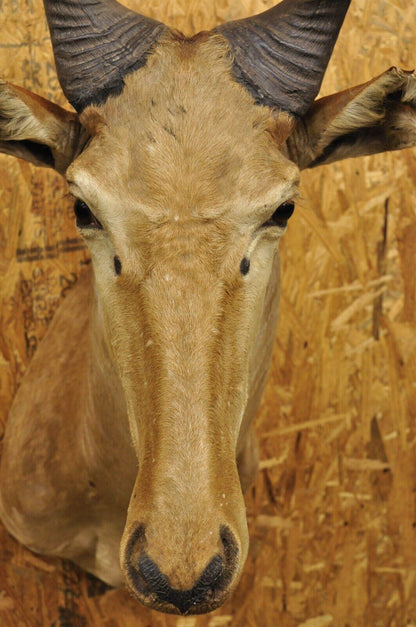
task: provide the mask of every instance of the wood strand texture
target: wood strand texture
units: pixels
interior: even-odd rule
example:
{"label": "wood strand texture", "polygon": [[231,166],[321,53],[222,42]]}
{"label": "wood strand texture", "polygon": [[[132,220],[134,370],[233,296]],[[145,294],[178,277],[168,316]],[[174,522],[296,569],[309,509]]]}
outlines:
{"label": "wood strand texture", "polygon": [[[257,422],[261,445],[261,471],[247,501],[251,546],[241,583],[224,607],[207,616],[181,618],[163,615],[139,606],[124,590],[111,590],[66,562],[34,555],[0,530],[0,624],[4,627],[28,626],[161,627],[397,627],[416,625],[416,149],[328,165],[303,175],[302,196],[282,243],[283,292],[279,328],[270,378]],[[89,260],[86,248],[75,230],[71,204],[60,176],[9,157],[0,156],[0,430],[1,436],[13,395],[58,306]],[[394,65],[409,69],[415,68],[416,6],[413,0],[353,0],[322,87],[323,95],[369,80]],[[42,2],[30,0],[0,0],[0,76],[64,105],[65,101],[57,81]],[[189,33],[262,11],[273,5],[272,0],[125,0],[129,7]]]}

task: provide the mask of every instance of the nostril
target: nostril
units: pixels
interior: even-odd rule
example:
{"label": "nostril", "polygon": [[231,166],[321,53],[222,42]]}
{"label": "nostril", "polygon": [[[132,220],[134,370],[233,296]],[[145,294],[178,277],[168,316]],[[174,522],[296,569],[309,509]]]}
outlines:
{"label": "nostril", "polygon": [[216,583],[220,581],[223,570],[224,561],[220,555],[216,555],[205,568],[198,580],[191,590],[179,590],[171,587],[168,577],[160,572],[158,567],[147,555],[143,555],[140,559],[138,565],[142,578],[146,585],[148,592],[155,595],[159,601],[165,602],[173,605],[178,608],[180,612],[184,614],[213,598],[214,598],[216,590]]}
{"label": "nostril", "polygon": [[[160,597],[168,587],[170,588],[168,577],[162,574],[157,566],[147,555],[143,555],[139,561],[139,568],[143,579],[146,583],[151,591],[156,593]],[[192,590],[198,589],[198,591],[205,589],[212,588],[222,573],[224,563],[223,559],[220,555],[216,555],[204,570]]]}
{"label": "nostril", "polygon": [[227,526],[223,525],[220,529],[220,538],[223,545],[225,559],[227,566],[231,566],[235,564],[238,556],[239,550],[237,543],[233,534]]}
{"label": "nostril", "polygon": [[225,600],[237,569],[239,549],[234,536],[230,529],[225,526],[221,526],[219,536],[222,546],[222,550],[213,556],[200,575],[193,587],[189,589],[179,589],[172,587],[169,577],[161,571],[159,567],[147,553],[147,545],[144,526],[140,526],[133,533],[126,547],[125,564],[131,589],[143,603],[166,611],[165,604],[173,605],[181,614],[206,612],[212,610]]}
{"label": "nostril", "polygon": [[198,582],[201,588],[212,588],[222,574],[224,565],[224,560],[220,555],[216,555],[204,570],[199,579]]}
{"label": "nostril", "polygon": [[139,558],[138,564],[140,573],[150,592],[155,593],[160,599],[164,592],[170,588],[168,578],[162,574],[156,564],[145,554]]}
{"label": "nostril", "polygon": [[131,534],[127,544],[125,552],[126,564],[133,564],[138,562],[139,558],[143,551],[145,547],[146,543],[145,526],[142,524],[137,526],[135,530]]}

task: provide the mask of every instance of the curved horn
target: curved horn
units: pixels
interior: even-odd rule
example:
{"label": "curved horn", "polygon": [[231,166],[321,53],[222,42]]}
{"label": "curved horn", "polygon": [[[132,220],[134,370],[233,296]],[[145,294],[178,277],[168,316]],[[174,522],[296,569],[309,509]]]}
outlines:
{"label": "curved horn", "polygon": [[311,105],[317,95],[328,63],[340,29],[351,0],[283,0],[283,2],[263,13],[246,19],[230,22],[216,28],[215,31],[227,38],[231,46],[234,57],[234,70],[237,80],[245,85],[253,95],[258,103],[281,109],[297,115],[303,115]]}
{"label": "curved horn", "polygon": [[167,30],[166,26],[159,22],[131,11],[114,0],[44,0],[44,5],[50,31],[59,80],[66,97],[79,113],[88,105],[103,103],[109,95],[121,93],[124,84],[123,77],[146,63],[146,56],[161,34]]}

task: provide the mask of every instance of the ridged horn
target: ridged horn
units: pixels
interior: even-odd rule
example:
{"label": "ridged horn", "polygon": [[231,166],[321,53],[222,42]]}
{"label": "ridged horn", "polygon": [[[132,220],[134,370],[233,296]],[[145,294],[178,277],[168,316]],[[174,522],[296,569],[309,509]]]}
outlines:
{"label": "ridged horn", "polygon": [[168,29],[162,23],[131,11],[114,0],[43,0],[50,31],[59,81],[68,100],[79,113],[89,104],[101,104],[112,94],[120,94],[123,88],[125,75],[145,65],[147,55],[158,39]]}
{"label": "ridged horn", "polygon": [[214,29],[225,37],[230,43],[234,59],[234,70],[236,78],[251,92],[257,102],[301,116],[308,110],[318,93],[328,63],[351,0],[283,0],[280,4],[256,16],[226,23]]}

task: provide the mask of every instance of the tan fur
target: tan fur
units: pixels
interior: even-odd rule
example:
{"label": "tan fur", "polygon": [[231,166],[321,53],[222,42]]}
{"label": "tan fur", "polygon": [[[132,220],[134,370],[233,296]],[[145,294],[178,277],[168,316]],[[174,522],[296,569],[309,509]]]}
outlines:
{"label": "tan fur", "polygon": [[[210,601],[213,609],[237,583],[247,553],[248,537],[237,460],[243,486],[246,490],[256,472],[257,456],[250,429],[265,384],[277,317],[278,295],[278,244],[283,228],[260,229],[276,208],[297,193],[298,171],[279,151],[290,130],[290,119],[253,105],[251,97],[232,80],[227,46],[218,35],[193,40],[166,38],[142,70],[128,77],[122,96],[86,110],[80,119],[93,138],[67,171],[70,189],[87,203],[106,230],[85,233],[93,261],[95,283],[88,295],[86,283],[80,285],[75,305],[65,304],[38,353],[13,407],[2,466],[2,514],[8,528],[23,542],[38,551],[68,556],[110,583],[121,584],[114,551],[119,546],[130,496],[121,554],[137,524],[146,524],[147,553],[177,589],[190,589],[214,555],[220,551],[219,527],[226,525],[234,534],[239,551],[235,574],[224,596]],[[69,335],[62,327],[70,314],[86,327],[78,332],[71,326],[72,342],[83,348],[75,365],[68,359],[45,370],[39,387],[40,364],[53,362],[52,353],[64,354]],[[32,429],[20,425],[27,422],[39,426],[39,433],[52,433],[57,455],[40,452],[24,491],[21,486],[33,448],[42,451]],[[240,263],[245,255],[252,262],[249,275],[241,276]],[[63,397],[56,384],[70,379],[71,385]],[[120,278],[114,272],[114,255],[123,263]],[[48,404],[41,401],[47,388],[50,394]],[[77,406],[65,405],[69,393]],[[55,471],[56,458],[62,458],[61,468]],[[120,457],[126,463],[118,467],[115,459]],[[29,390],[37,385],[36,398]]]}
{"label": "tan fur", "polygon": [[[80,144],[82,145],[81,129],[76,115],[22,88],[0,80],[0,150],[29,160],[37,165],[45,165],[42,161],[42,157],[24,147],[23,140],[29,140],[49,147],[52,153],[54,161],[53,165],[59,172],[64,173],[66,169],[75,156]],[[7,143],[12,140],[13,144]]]}
{"label": "tan fur", "polygon": [[[416,144],[416,73],[404,71],[393,67],[378,77],[364,84],[321,99],[315,103],[289,139],[289,153],[301,169],[354,156],[361,156],[385,151],[402,149]],[[333,149],[328,151],[332,144]]]}
{"label": "tan fur", "polygon": [[[130,427],[141,468],[130,505],[122,551],[132,529],[139,523],[146,524],[147,551],[176,588],[189,589],[218,548],[218,528],[225,522],[239,540],[242,566],[248,548],[244,508],[235,462],[238,436],[249,394],[250,345],[255,341],[279,232],[271,240],[257,231],[277,206],[295,193],[297,171],[279,152],[271,133],[276,123],[268,111],[253,107],[251,98],[231,80],[225,46],[218,38],[200,42],[166,41],[149,61],[144,72],[127,79],[122,99],[112,99],[99,111],[103,124],[88,148],[66,173],[73,187],[107,228],[108,238],[97,232],[90,243],[99,297],[103,302],[104,328],[118,365],[129,411]],[[261,240],[251,255],[253,268],[246,280],[242,278],[238,266],[256,238]],[[124,267],[121,278],[115,281],[111,258],[117,253]],[[133,107],[139,123],[132,130],[130,120]],[[105,163],[110,165],[104,183],[101,173]],[[82,118],[97,114],[92,108]],[[224,97],[230,108],[224,112]],[[254,411],[245,419],[251,423]]]}
{"label": "tan fur", "polygon": [[[0,512],[7,527],[18,539],[37,551],[68,557],[110,583],[120,585],[125,580],[139,600],[161,610],[175,611],[175,607],[134,590],[125,561],[126,548],[140,525],[145,525],[145,551],[176,589],[190,590],[214,555],[222,551],[219,530],[223,525],[232,531],[238,549],[234,572],[226,588],[202,608],[205,612],[221,604],[237,583],[247,553],[248,541],[242,488],[246,489],[255,475],[258,457],[251,427],[265,384],[277,318],[279,287],[278,243],[284,228],[261,228],[280,204],[296,197],[299,171],[295,162],[306,168],[337,135],[336,124],[345,129],[360,123],[368,102],[366,88],[356,88],[357,104],[352,113],[345,112],[346,95],[319,105],[293,133],[294,119],[254,104],[250,95],[233,80],[227,43],[219,36],[208,34],[191,39],[166,35],[142,69],[126,77],[123,93],[100,106],[87,108],[80,117],[80,139],[66,155],[77,156],[66,172],[71,192],[86,202],[105,229],[83,231],[92,256],[94,275],[84,277],[58,313],[19,390],[9,419],[0,479]],[[8,115],[17,114],[21,122],[9,124],[9,139],[27,118],[26,95],[21,96],[21,105],[12,105]],[[33,105],[28,132],[40,123],[38,105]],[[239,267],[243,257],[250,260],[250,272],[244,277]],[[123,268],[119,277],[114,268],[115,255]],[[47,134],[49,142],[52,127],[46,118]],[[365,120],[377,120],[371,110]],[[51,112],[40,106],[47,119]]]}

